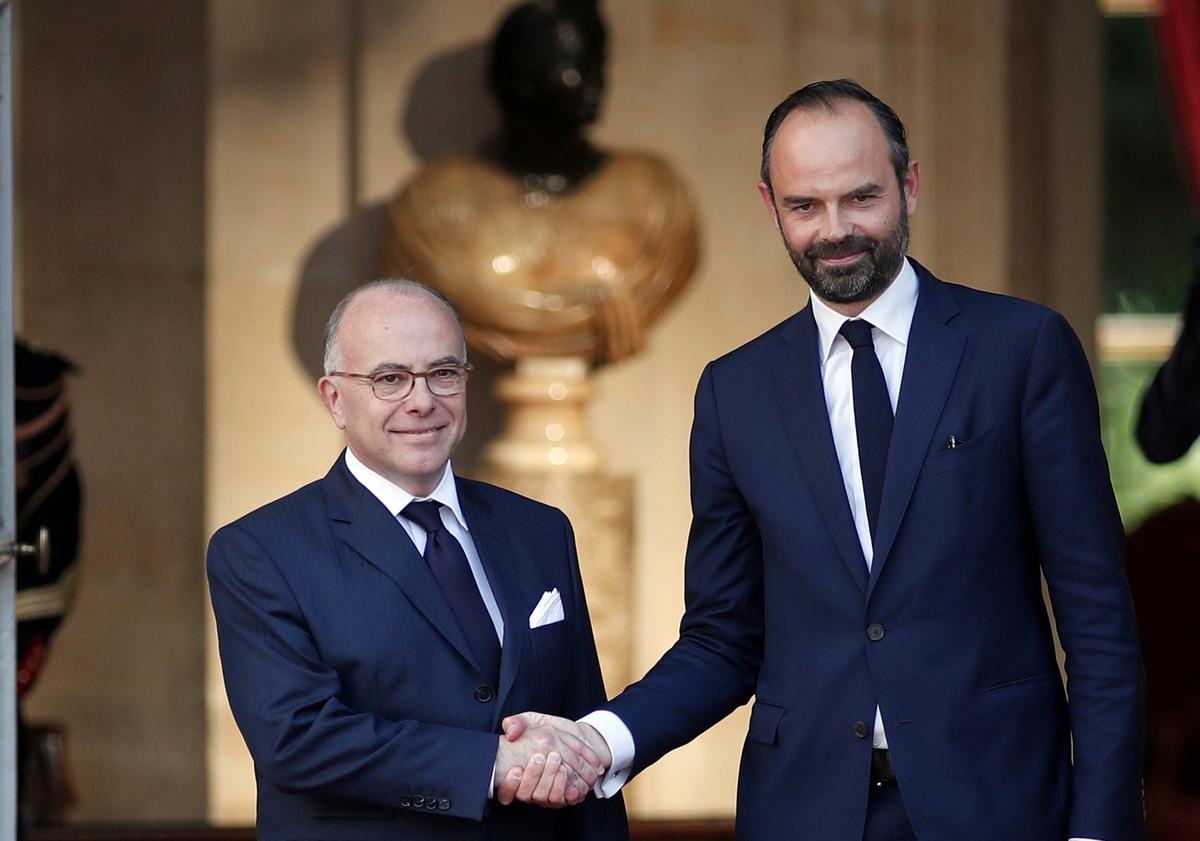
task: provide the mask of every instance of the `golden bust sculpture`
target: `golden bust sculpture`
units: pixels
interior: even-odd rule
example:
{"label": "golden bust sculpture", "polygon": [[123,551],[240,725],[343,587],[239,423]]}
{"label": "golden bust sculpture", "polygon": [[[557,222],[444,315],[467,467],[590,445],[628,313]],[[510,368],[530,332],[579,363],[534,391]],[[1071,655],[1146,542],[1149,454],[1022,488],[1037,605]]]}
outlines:
{"label": "golden bust sculpture", "polygon": [[381,249],[385,272],[415,278],[440,288],[459,308],[471,346],[507,362],[530,356],[577,356],[597,365],[627,357],[643,346],[648,328],[683,288],[695,269],[698,253],[697,217],[684,185],[665,161],[645,152],[598,150],[582,132],[597,117],[603,85],[605,31],[593,2],[523,3],[504,20],[492,45],[489,82],[504,111],[504,131],[491,159],[455,156],[429,164],[406,185],[392,203]]}
{"label": "golden bust sculpture", "polygon": [[425,166],[393,200],[384,230],[381,259],[385,272],[430,283],[452,299],[462,318],[470,347],[516,366],[497,383],[496,394],[506,407],[505,426],[484,450],[477,476],[561,507],[572,519],[606,683],[615,691],[631,677],[633,485],[629,478],[608,475],[587,428],[587,403],[593,387],[588,369],[627,357],[642,348],[651,324],[681,292],[698,263],[697,215],[681,181],[665,161],[645,152],[598,150],[583,132],[597,117],[602,92],[606,37],[594,0],[540,0],[519,5],[503,20],[490,49],[489,82],[504,115],[503,132],[488,155],[449,157]]}

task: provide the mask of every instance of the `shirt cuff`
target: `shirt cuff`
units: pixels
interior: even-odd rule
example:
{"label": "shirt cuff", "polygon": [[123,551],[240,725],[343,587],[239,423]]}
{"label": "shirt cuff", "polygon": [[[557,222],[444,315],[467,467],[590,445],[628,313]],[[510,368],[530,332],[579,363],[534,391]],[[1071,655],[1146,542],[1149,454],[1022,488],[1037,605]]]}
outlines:
{"label": "shirt cuff", "polygon": [[597,798],[610,798],[619,793],[629,778],[635,754],[635,748],[631,732],[618,716],[608,710],[597,710],[578,720],[593,727],[606,742],[612,757],[611,765],[595,784],[593,790]]}

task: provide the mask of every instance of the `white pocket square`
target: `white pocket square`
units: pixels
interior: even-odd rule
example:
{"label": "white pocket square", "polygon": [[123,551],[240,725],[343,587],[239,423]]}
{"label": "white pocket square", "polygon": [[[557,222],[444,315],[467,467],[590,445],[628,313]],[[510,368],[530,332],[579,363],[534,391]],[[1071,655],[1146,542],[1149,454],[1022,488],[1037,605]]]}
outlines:
{"label": "white pocket square", "polygon": [[556,587],[554,590],[544,592],[529,618],[529,628],[533,629],[563,621],[565,617],[561,597]]}

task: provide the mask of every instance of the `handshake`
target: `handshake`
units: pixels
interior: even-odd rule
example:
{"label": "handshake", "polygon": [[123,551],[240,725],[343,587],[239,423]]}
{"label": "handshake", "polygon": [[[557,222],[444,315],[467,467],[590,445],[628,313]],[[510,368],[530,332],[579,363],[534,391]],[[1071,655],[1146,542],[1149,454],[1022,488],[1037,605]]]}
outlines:
{"label": "handshake", "polygon": [[611,754],[605,740],[590,725],[555,716],[534,712],[526,712],[505,718],[502,723],[504,734],[499,739],[494,775],[494,798],[501,804],[510,805],[514,800],[554,808],[572,805],[583,801],[596,781],[611,764]]}

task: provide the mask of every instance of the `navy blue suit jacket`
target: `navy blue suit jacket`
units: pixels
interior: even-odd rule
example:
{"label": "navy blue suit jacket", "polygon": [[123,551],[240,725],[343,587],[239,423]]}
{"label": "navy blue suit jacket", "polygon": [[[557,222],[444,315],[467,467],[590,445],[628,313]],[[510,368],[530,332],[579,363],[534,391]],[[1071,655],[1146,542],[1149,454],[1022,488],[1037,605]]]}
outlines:
{"label": "navy blue suit jacket", "polygon": [[[1101,444],[1094,386],[1082,348],[1062,316],[1032,303],[941,282],[918,266],[919,289],[889,454],[872,570],[868,573],[846,498],[824,400],[816,327],[810,307],[706,368],[698,386],[691,446],[692,524],[686,562],[686,609],[678,642],[647,675],[608,706],[630,727],[636,746],[635,773],[756,695],[740,767],[737,822],[739,840],[852,841],[861,837],[867,801],[872,722],[880,704],[904,802],[920,841],[1065,841],[1069,835],[1123,841],[1144,839],[1141,787],[1143,744],[1142,665],[1124,567],[1124,537]],[[1042,594],[1044,573],[1066,657],[1068,704]]]}
{"label": "navy blue suit jacket", "polygon": [[[258,789],[258,832],[262,839],[484,839],[522,841],[627,838],[624,803],[591,799],[581,806],[554,812],[520,804],[500,806],[487,799],[502,716],[530,709],[576,718],[605,700],[570,524],[560,511],[487,484],[456,478],[463,512],[505,621],[499,688],[488,687],[440,589],[407,534],[380,502],[355,480],[340,457],[327,476],[220,529],[209,543],[208,572],[229,702],[254,760]],[[530,630],[527,619],[544,592],[556,588],[561,593],[566,621]]]}

